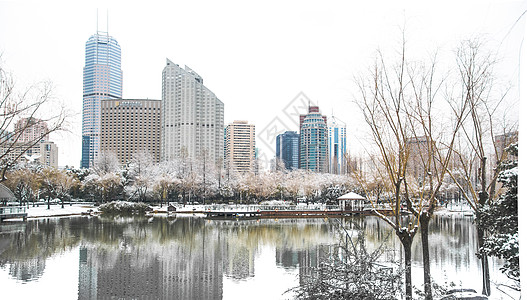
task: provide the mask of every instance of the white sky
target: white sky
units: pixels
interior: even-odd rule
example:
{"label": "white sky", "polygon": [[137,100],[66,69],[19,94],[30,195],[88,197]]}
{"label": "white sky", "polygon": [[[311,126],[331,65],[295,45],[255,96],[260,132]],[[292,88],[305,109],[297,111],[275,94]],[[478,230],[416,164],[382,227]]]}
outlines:
{"label": "white sky", "polygon": [[[448,54],[463,39],[482,36],[493,45],[499,45],[503,61],[500,69],[504,77],[517,83],[520,47],[525,29],[525,15],[515,27],[515,22],[527,8],[527,1],[458,1],[325,1],[323,5],[317,1],[187,1],[168,4],[153,1],[137,3],[119,2],[69,2],[25,1],[0,2],[0,53],[5,67],[15,75],[19,87],[43,80],[51,80],[56,87],[55,94],[76,116],[71,121],[70,132],[51,137],[59,146],[59,165],[79,165],[81,153],[82,76],[85,42],[97,30],[96,13],[99,8],[99,30],[106,30],[106,11],[109,11],[109,34],[117,39],[122,48],[123,97],[161,99],[161,74],[167,57],[179,65],[187,65],[200,74],[205,84],[225,103],[225,124],[237,120],[247,120],[256,125],[256,135],[280,114],[282,109],[301,92],[318,105],[324,114],[336,116],[348,124],[348,148],[353,154],[361,151],[361,116],[353,104],[354,75],[365,70],[372,60],[376,49],[395,50],[400,40],[401,27],[405,26],[410,55],[424,55],[437,48]],[[261,140],[256,143],[270,158],[273,154]]]}

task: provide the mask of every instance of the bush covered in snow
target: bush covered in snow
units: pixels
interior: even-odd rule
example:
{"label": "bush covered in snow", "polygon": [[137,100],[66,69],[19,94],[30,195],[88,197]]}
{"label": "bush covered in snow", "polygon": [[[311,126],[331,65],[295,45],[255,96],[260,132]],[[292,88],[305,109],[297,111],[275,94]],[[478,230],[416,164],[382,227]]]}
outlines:
{"label": "bush covered in snow", "polygon": [[[511,160],[503,163],[500,167],[501,171],[499,174],[498,180],[506,190],[497,201],[486,204],[477,214],[476,223],[487,231],[487,235],[482,246],[479,250],[480,252],[490,256],[494,256],[505,260],[504,266],[500,268],[508,277],[519,282],[520,278],[519,253],[518,224],[518,168],[516,160]],[[517,157],[518,153],[518,144],[516,143],[505,149],[514,156]]]}
{"label": "bush covered in snow", "polygon": [[144,214],[148,211],[153,210],[149,206],[144,203],[139,203],[123,201],[115,201],[103,204],[99,207],[99,211],[104,214]]}

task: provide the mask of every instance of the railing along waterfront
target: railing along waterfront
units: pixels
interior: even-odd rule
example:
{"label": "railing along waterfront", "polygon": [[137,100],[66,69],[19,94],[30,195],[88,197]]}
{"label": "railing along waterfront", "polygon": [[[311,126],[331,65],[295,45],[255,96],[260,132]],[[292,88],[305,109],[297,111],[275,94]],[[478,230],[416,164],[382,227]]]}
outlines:
{"label": "railing along waterfront", "polygon": [[8,218],[13,218],[26,217],[27,215],[25,206],[1,206],[0,209],[0,220],[2,220]]}
{"label": "railing along waterfront", "polygon": [[241,205],[229,204],[230,205],[222,204],[216,204],[212,205],[204,205],[203,207],[205,211],[269,211],[324,211],[326,210],[330,211],[342,210],[338,205],[323,205],[325,204],[317,205],[247,205],[239,204]]}

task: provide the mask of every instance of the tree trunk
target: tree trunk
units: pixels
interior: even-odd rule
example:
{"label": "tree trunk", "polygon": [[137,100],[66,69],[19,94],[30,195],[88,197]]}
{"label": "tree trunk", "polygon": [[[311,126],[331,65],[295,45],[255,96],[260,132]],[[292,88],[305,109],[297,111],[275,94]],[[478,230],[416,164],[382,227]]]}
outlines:
{"label": "tree trunk", "polygon": [[[482,283],[482,294],[489,296],[491,294],[490,281],[490,275],[488,262],[488,258],[486,254],[481,253],[480,256],[482,271],[483,282]],[[484,230],[478,227],[477,229],[478,239],[478,249],[483,246],[484,238]]]}
{"label": "tree trunk", "polygon": [[423,258],[423,270],[424,282],[425,300],[433,300],[432,294],[432,290],[430,270],[430,263],[429,246],[428,237],[429,233],[428,229],[430,218],[427,214],[421,214],[420,219],[421,226],[420,229],[422,246]]}
{"label": "tree trunk", "polygon": [[[481,254],[480,259],[481,259],[482,273],[482,294],[489,296],[491,294],[490,279],[490,274],[488,262],[488,258],[486,254]],[[487,158],[483,157],[481,160],[481,182],[482,190],[479,194],[479,208],[482,208],[487,202],[488,198],[488,194],[486,191],[486,162]],[[478,251],[479,253],[479,248],[483,246],[484,238],[484,230],[478,226],[477,228],[478,242]]]}
{"label": "tree trunk", "polygon": [[413,237],[407,232],[397,231],[397,235],[400,241],[403,246],[404,252],[404,257],[405,279],[405,300],[412,300],[412,289],[411,266],[411,259],[412,261],[411,252],[411,248]]}

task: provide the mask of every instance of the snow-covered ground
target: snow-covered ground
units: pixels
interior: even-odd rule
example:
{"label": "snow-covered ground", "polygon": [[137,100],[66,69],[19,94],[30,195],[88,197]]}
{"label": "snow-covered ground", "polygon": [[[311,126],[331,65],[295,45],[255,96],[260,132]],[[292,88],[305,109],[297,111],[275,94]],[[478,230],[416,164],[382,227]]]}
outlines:
{"label": "snow-covered ground", "polygon": [[454,214],[458,215],[471,216],[473,215],[473,211],[471,207],[468,204],[464,203],[451,203],[446,205],[446,207],[438,207],[436,211],[435,212],[436,215],[450,215]]}
{"label": "snow-covered ground", "polygon": [[82,213],[86,213],[90,210],[94,211],[98,210],[94,206],[85,204],[74,204],[70,206],[69,204],[65,204],[63,209],[60,204],[55,204],[50,206],[50,209],[47,209],[47,205],[41,205],[37,207],[33,207],[25,208],[29,218],[47,217],[60,216],[81,215]]}

